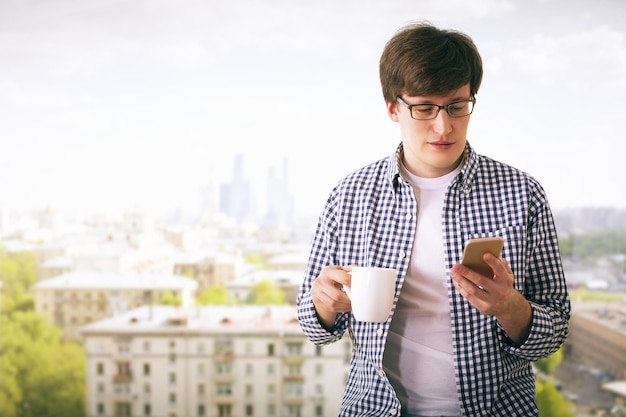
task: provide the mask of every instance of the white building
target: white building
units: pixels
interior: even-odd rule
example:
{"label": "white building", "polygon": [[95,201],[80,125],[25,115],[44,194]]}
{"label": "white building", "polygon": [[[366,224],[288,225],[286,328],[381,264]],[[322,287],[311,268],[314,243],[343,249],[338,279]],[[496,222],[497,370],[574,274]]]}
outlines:
{"label": "white building", "polygon": [[295,305],[299,289],[303,279],[303,269],[293,270],[266,270],[265,269],[251,272],[238,277],[229,282],[224,285],[230,297],[241,302],[246,302],[251,295],[251,288],[264,281],[270,282],[277,288],[281,290],[285,293],[285,298],[288,303]]}
{"label": "white building", "polygon": [[168,292],[179,298],[184,306],[193,305],[197,283],[191,279],[170,274],[128,274],[93,272],[72,272],[34,284],[33,290],[35,297],[35,308],[38,313],[49,315],[57,325],[63,329],[67,338],[78,338],[77,330],[85,324],[118,314],[157,301]]}
{"label": "white building", "polygon": [[188,309],[160,306],[139,308],[116,317],[88,325],[82,331],[86,353],[86,373],[87,417],[115,416],[204,417],[293,417],[328,417],[337,415],[348,371],[351,346],[347,337],[336,343],[322,347],[315,346],[305,338],[296,319],[296,311],[294,306],[229,306],[197,307]]}

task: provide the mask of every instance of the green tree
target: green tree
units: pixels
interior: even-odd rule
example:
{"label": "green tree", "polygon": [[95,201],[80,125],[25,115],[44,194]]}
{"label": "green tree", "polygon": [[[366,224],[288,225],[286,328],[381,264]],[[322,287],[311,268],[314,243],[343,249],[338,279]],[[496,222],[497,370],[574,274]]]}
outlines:
{"label": "green tree", "polygon": [[181,298],[172,291],[168,290],[162,293],[161,297],[157,300],[156,299],[156,304],[161,305],[181,306],[182,302]]}
{"label": "green tree", "polygon": [[574,257],[589,262],[593,261],[602,256],[626,253],[626,234],[621,230],[602,230],[580,234],[570,235],[559,240],[559,246],[563,257]]}
{"label": "green tree", "polygon": [[56,416],[79,417],[84,414],[84,351],[78,344],[60,342],[61,330],[53,324],[49,318],[39,315],[32,311],[16,311],[11,314],[2,316],[2,338],[0,338],[0,372],[2,376],[2,383],[0,387],[0,415],[7,417],[51,417]]}
{"label": "green tree", "polygon": [[16,305],[20,305],[22,309],[32,303],[32,296],[28,293],[35,281],[35,262],[33,252],[15,252],[7,253],[0,247],[0,281],[2,281],[2,310],[6,312],[12,310]]}
{"label": "green tree", "polygon": [[0,279],[2,283],[2,311],[0,311],[0,416],[7,417],[83,417],[85,407],[85,393],[84,389],[85,369],[83,348],[75,343],[62,343],[61,338],[62,331],[53,324],[49,318],[38,314],[34,311],[34,298],[29,291],[35,281],[34,255],[30,252],[7,253],[0,247]]}
{"label": "green tree", "polygon": [[248,300],[248,304],[259,305],[282,305],[287,304],[285,292],[279,288],[276,287],[273,283],[268,280],[262,280],[250,289],[250,296]]}
{"label": "green tree", "polygon": [[197,305],[225,305],[236,304],[228,295],[226,288],[222,285],[216,285],[208,288],[200,295],[196,301]]}
{"label": "green tree", "polygon": [[537,384],[537,391],[536,400],[539,410],[540,417],[573,417],[573,407],[558,391],[554,384],[550,381],[546,381]]}

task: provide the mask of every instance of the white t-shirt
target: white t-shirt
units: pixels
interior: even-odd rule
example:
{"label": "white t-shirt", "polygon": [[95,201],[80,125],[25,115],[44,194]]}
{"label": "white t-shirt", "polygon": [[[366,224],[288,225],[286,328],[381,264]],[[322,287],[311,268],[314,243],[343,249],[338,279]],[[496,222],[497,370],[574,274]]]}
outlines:
{"label": "white t-shirt", "polygon": [[414,189],[418,204],[417,228],[409,266],[390,328],[383,360],[385,370],[406,412],[412,414],[427,415],[461,415],[456,383],[451,334],[450,307],[446,278],[442,231],[442,211],[446,190],[461,168],[439,178],[421,178],[410,173],[401,165],[402,176],[410,182]]}

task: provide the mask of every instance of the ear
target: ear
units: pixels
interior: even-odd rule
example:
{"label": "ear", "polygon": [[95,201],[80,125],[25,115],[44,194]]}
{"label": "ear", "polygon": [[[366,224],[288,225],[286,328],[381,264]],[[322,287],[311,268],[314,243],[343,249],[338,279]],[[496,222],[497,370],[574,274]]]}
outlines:
{"label": "ear", "polygon": [[398,113],[399,111],[397,102],[391,102],[386,100],[385,102],[386,106],[387,113],[391,120],[395,122],[399,122],[399,115]]}

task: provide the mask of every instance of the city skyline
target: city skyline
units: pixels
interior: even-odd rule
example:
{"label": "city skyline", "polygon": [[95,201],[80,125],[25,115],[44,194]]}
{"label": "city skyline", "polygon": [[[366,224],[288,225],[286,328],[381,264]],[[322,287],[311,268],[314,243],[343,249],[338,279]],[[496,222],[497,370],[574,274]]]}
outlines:
{"label": "city skyline", "polygon": [[485,74],[467,138],[477,151],[528,171],[543,184],[553,207],[588,206],[626,206],[626,195],[613,191],[612,180],[626,178],[624,127],[626,76],[626,3],[616,0],[588,1],[540,0],[521,2],[511,0],[455,1],[334,2],[327,0],[310,4],[294,4],[285,0],[218,2],[156,0],[149,2],[55,0],[51,1],[6,2],[0,5],[0,52],[5,59],[0,74],[0,208],[35,209],[51,206],[70,212],[122,212],[137,208],[159,213],[179,208],[194,213],[202,206],[202,190],[210,181],[227,182],[232,171],[231,160],[241,152],[246,159],[246,173],[261,199],[267,170],[289,159],[291,192],[298,215],[318,215],[332,186],[342,176],[366,164],[392,154],[400,140],[398,127],[386,117],[377,74],[378,58],[387,39],[406,22],[424,18],[440,26],[460,29],[473,37],[483,55]]}

